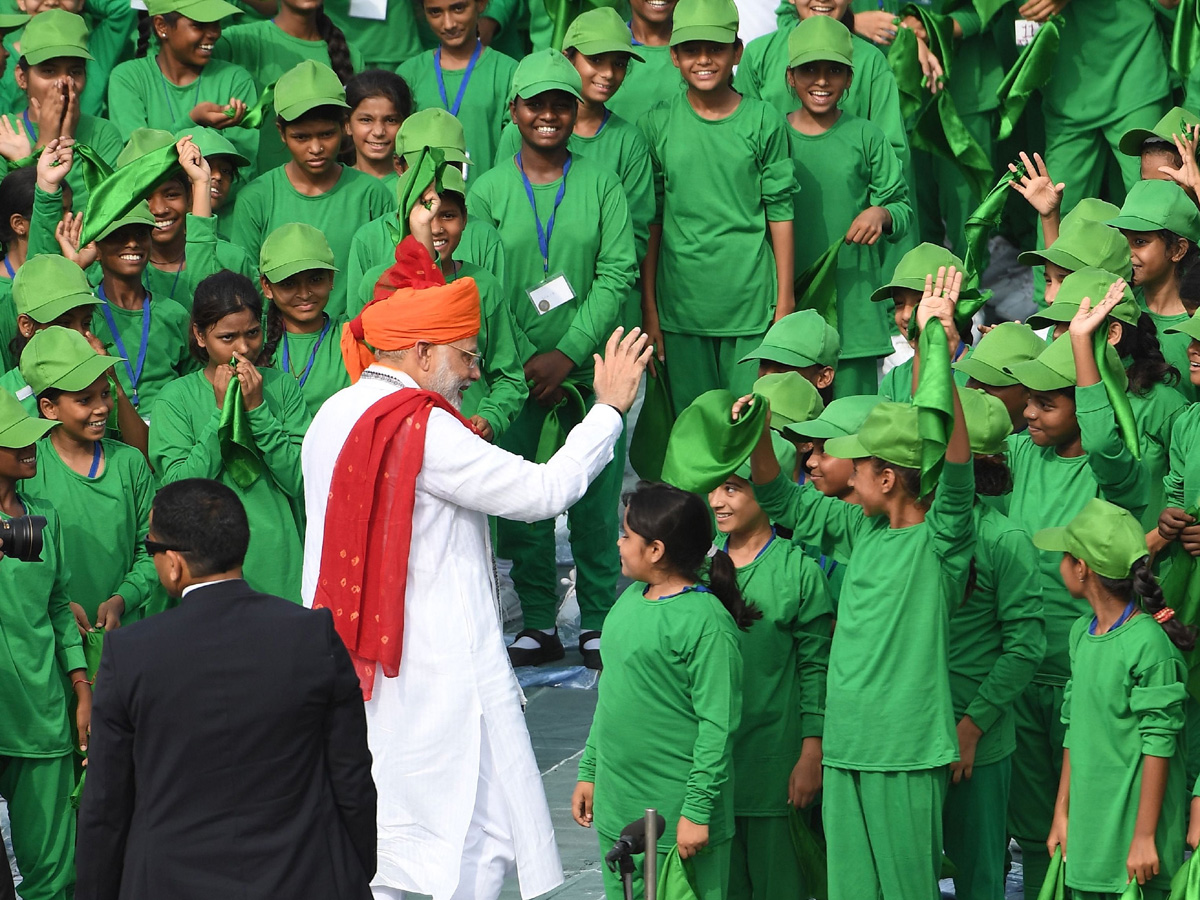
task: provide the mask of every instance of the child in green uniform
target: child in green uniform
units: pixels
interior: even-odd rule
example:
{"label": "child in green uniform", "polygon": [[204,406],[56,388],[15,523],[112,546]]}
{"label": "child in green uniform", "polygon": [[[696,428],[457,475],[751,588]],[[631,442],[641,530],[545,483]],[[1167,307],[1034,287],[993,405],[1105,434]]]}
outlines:
{"label": "child in green uniform", "polygon": [[[661,360],[666,358],[670,369],[672,402],[678,414],[706,390],[728,387],[740,394],[748,390],[754,379],[753,367],[737,362],[757,344],[771,323],[794,311],[792,199],[796,185],[785,123],[767,103],[738,95],[729,84],[733,69],[742,56],[737,9],[732,0],[689,0],[677,9],[671,41],[671,56],[688,89],[650,111],[640,123],[650,144],[654,169],[657,213],[642,271],[643,322]],[[721,167],[720,178],[713,179],[710,167],[695,164],[703,159]],[[712,227],[713,209],[721,210],[721,228]]]}
{"label": "child in green uniform", "polygon": [[149,0],[146,24],[160,45],[156,56],[146,56],[146,45],[139,45],[139,57],[120,64],[112,72],[109,82],[110,116],[126,141],[136,128],[154,128],[172,132],[197,124],[227,131],[226,137],[249,159],[257,154],[257,130],[240,126],[248,108],[256,104],[258,93],[248,72],[239,66],[213,57],[213,51],[221,37],[221,19],[241,12],[226,0]]}
{"label": "child in green uniform", "polygon": [[[13,851],[22,877],[21,896],[30,900],[67,900],[74,896],[75,817],[68,801],[75,784],[74,749],[86,752],[92,698],[80,637],[70,609],[67,588],[71,576],[63,551],[60,519],[52,503],[27,491],[21,483],[37,475],[36,443],[55,424],[30,417],[10,393],[0,389],[0,519],[39,515],[46,518],[40,562],[25,562],[7,554],[0,556],[0,623],[6,636],[0,647],[0,734],[0,795],[7,803],[12,826]],[[64,678],[69,678],[77,705],[73,722],[65,699]]]}
{"label": "child in green uniform", "polygon": [[[547,50],[523,59],[514,78],[510,111],[522,134],[518,156],[483,175],[469,196],[473,213],[500,231],[506,264],[505,290],[519,326],[535,349],[524,365],[530,396],[500,445],[533,460],[549,413],[567,391],[579,395],[572,416],[593,403],[590,378],[592,356],[619,322],[622,306],[634,280],[634,249],[631,222],[624,191],[612,171],[587,157],[576,157],[567,147],[581,94],[580,75],[560,52]],[[618,567],[613,539],[622,468],[620,450],[569,514],[583,630],[581,649],[597,651],[600,629],[615,592]],[[534,664],[563,657],[555,626],[556,583],[551,520],[528,525],[501,521],[498,527],[504,555],[514,560],[513,573],[527,626],[509,652],[515,664]],[[599,667],[598,651],[588,660]]]}
{"label": "child in green uniform", "polygon": [[96,353],[85,338],[70,329],[52,326],[35,335],[21,356],[22,374],[34,392],[43,418],[60,424],[38,443],[38,475],[24,482],[24,488],[53,504],[62,521],[62,547],[72,575],[68,588],[72,612],[81,631],[108,630],[142,619],[158,586],[154,565],[141,543],[147,534],[154,486],[147,459],[134,448],[104,437],[114,402],[107,372],[118,359]]}
{"label": "child in green uniform", "polygon": [[1150,569],[1142,527],[1127,510],[1094,498],[1065,526],[1035,532],[1034,544],[1045,553],[1059,556],[1062,583],[1073,598],[1086,604],[1092,612],[1074,621],[1070,634],[1070,678],[1065,689],[1061,719],[1066,728],[1061,775],[1047,850],[1061,849],[1067,857],[1066,883],[1078,900],[1116,900],[1135,879],[1143,900],[1163,900],[1170,891],[1172,876],[1183,861],[1184,809],[1183,727],[1187,672],[1180,650],[1192,650],[1196,632],[1175,619]]}
{"label": "child in green uniform", "polygon": [[[733,900],[808,896],[793,848],[789,815],[811,807],[819,793],[825,685],[832,628],[832,605],[827,582],[818,564],[788,540],[777,537],[773,525],[755,499],[748,460],[708,497],[718,532],[724,535],[723,549],[737,570],[737,585],[744,598],[762,611],[763,621],[738,634],[743,664],[742,717],[733,744],[735,830],[731,847],[729,898]],[[776,453],[785,472],[794,469],[795,452],[786,439],[776,437]]]}
{"label": "child in green uniform", "polygon": [[[1200,555],[1200,527],[1186,509],[1200,503],[1200,405],[1192,404],[1176,419],[1171,436],[1169,469],[1164,479],[1165,507],[1161,512],[1158,524],[1159,535],[1165,541],[1180,540],[1186,551],[1193,555]],[[1193,317],[1171,328],[1171,332],[1180,334],[1188,339],[1188,376],[1193,385],[1200,385],[1200,320]]]}
{"label": "child in green uniform", "polygon": [[[660,868],[674,849],[689,865],[697,900],[717,900],[726,896],[730,862],[730,844],[734,834],[733,745],[740,718],[742,667],[737,630],[749,628],[763,614],[741,596],[730,556],[712,548],[713,521],[700,497],[663,484],[644,484],[628,497],[620,549],[622,572],[635,581],[614,604],[605,652],[607,663],[572,802],[573,817],[586,828],[594,823],[602,849],[612,846],[625,824],[642,817],[650,797],[667,823],[656,849]],[[619,900],[623,893],[616,875],[604,871],[605,892],[609,900]],[[640,871],[635,874],[635,896],[640,896]]]}
{"label": "child in green uniform", "polygon": [[1166,113],[1152,129],[1134,128],[1122,135],[1118,147],[1121,154],[1138,158],[1140,162],[1140,176],[1142,180],[1157,180],[1176,181],[1194,198],[1194,188],[1183,175],[1185,169],[1179,143],[1193,139],[1195,127],[1200,126],[1200,116],[1181,107],[1174,107]]}
{"label": "child in green uniform", "polygon": [[841,349],[841,339],[836,329],[832,327],[815,310],[801,310],[782,317],[770,327],[758,347],[742,358],[739,362],[758,361],[758,378],[771,374],[792,371],[797,372],[818,389],[823,400],[827,403],[832,399],[832,390]]}
{"label": "child in green uniform", "polygon": [[1026,429],[1025,410],[1030,392],[1007,370],[1020,363],[1037,358],[1046,347],[1045,341],[1028,325],[1011,322],[1004,322],[995,326],[982,337],[969,356],[965,356],[952,365],[956,373],[967,377],[965,387],[980,390],[1000,400],[1009,414],[1012,433],[1018,433]]}
{"label": "child in green uniform", "polygon": [[[461,121],[465,133],[467,154],[474,165],[472,175],[478,177],[490,169],[497,157],[497,148],[507,111],[506,102],[517,62],[494,48],[484,46],[478,35],[478,15],[484,4],[479,0],[423,0],[422,7],[425,17],[437,38],[440,46],[405,61],[396,70],[411,88],[417,109],[443,108]],[[473,189],[473,180],[468,180],[468,189]]]}
{"label": "child in green uniform", "polygon": [[833,388],[837,396],[877,391],[879,359],[893,352],[885,308],[870,302],[870,285],[882,280],[883,250],[882,237],[894,242],[906,236],[913,218],[901,164],[878,126],[839,109],[839,101],[853,81],[853,42],[848,28],[828,16],[809,16],[792,29],[788,39],[787,82],[802,105],[787,116],[796,175],[795,215],[805,226],[795,230],[795,265],[798,272],[807,269],[836,241],[845,240],[837,258],[837,316],[841,337],[840,361]]}
{"label": "child in green uniform", "polygon": [[671,59],[670,46],[674,12],[679,0],[629,0],[631,16],[628,22],[632,45],[638,50],[639,58],[631,60],[623,88],[608,104],[613,113],[628,122],[639,123],[643,115],[659,103],[684,90],[685,85]]}
{"label": "child in green uniform", "polygon": [[[331,68],[310,60],[301,63],[281,77],[275,86],[276,125],[292,158],[287,164],[265,172],[246,186],[239,195],[232,226],[232,241],[256,259],[267,236],[282,224],[302,221],[324,231],[339,269],[345,270],[357,223],[378,217],[394,208],[394,201],[379,180],[337,162],[348,107],[341,83]],[[327,312],[336,319],[346,311],[346,286],[339,280],[334,286]]]}
{"label": "child in green uniform", "polygon": [[212,215],[219,240],[228,244],[229,238],[234,184],[239,180],[239,174],[247,169],[251,163],[218,131],[201,126],[189,129],[184,129],[174,135],[177,140],[189,136],[198,148],[210,170],[209,185]]}
{"label": "child in green uniform", "polygon": [[354,145],[354,168],[380,179],[390,188],[394,188],[398,177],[394,162],[396,135],[402,123],[413,112],[413,102],[410,90],[402,78],[385,70],[371,70],[355,76],[346,83],[347,101],[351,112],[345,129]]}
{"label": "child in green uniform", "polygon": [[270,304],[267,313],[266,342],[263,353],[273,366],[293,376],[297,381],[309,413],[313,415],[330,396],[351,383],[343,361],[339,341],[344,320],[334,321],[325,311],[333,285],[336,270],[331,249],[321,232],[309,225],[295,223],[278,228],[264,243],[260,255],[260,280],[262,292]]}
{"label": "child in green uniform", "polygon": [[[191,323],[192,351],[205,367],[174,381],[163,390],[151,435],[150,459],[163,484],[187,478],[201,477],[219,480],[238,493],[249,515],[252,536],[245,567],[246,578],[256,590],[269,590],[299,604],[302,557],[302,491],[300,452],[303,436],[311,420],[300,389],[293,378],[276,369],[256,368],[263,346],[261,299],[253,284],[243,276],[225,271],[203,280],[197,288]],[[246,441],[247,434],[253,447],[234,450],[232,440]]]}

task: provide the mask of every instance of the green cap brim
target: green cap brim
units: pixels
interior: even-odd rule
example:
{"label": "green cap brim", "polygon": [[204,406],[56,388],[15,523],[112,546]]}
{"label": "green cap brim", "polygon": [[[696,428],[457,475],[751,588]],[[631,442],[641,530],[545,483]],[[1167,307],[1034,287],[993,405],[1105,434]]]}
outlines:
{"label": "green cap brim", "polygon": [[28,315],[40,324],[48,324],[70,311],[81,306],[90,305],[98,305],[100,301],[91,293],[78,292],[64,296],[48,302],[26,313]]}
{"label": "green cap brim", "polygon": [[1123,215],[1107,221],[1103,224],[1121,230],[1143,232],[1149,232],[1162,230],[1164,226],[1160,223],[1155,223],[1147,219],[1135,216]]}
{"label": "green cap brim", "polygon": [[789,68],[794,68],[807,63],[817,61],[825,61],[841,63],[852,69],[853,65],[851,58],[828,48],[810,48],[799,53],[793,58],[789,59]]}
{"label": "green cap brim", "polygon": [[0,14],[0,35],[22,27],[28,23],[32,17],[30,15],[21,13],[14,13],[10,14]]}
{"label": "green cap brim", "polygon": [[98,241],[106,238],[121,228],[132,224],[146,225],[153,229],[157,221],[150,215],[140,213],[136,207],[134,210],[106,226],[94,239]]}
{"label": "green cap brim", "polygon": [[1005,369],[1018,382],[1031,390],[1042,391],[1062,390],[1076,386],[1074,381],[1053,370],[1038,359],[1023,362],[1014,367]]}
{"label": "green cap brim", "polygon": [[548,80],[531,83],[522,87],[519,92],[514,91],[512,97],[527,100],[550,91],[561,91],[569,94],[579,101],[583,100],[579,90],[569,83],[555,80]]}
{"label": "green cap brim", "polygon": [[814,419],[809,421],[789,424],[783,429],[787,434],[803,440],[828,440],[842,438],[847,436],[846,431],[828,422],[823,422],[818,419]]}
{"label": "green cap brim", "polygon": [[1032,543],[1040,550],[1051,552],[1067,552],[1066,527],[1053,527],[1037,531],[1032,536]]}
{"label": "green cap brim", "polygon": [[87,60],[93,60],[92,55],[87,50],[76,45],[60,45],[56,46],[43,47],[28,53],[22,53],[21,57],[30,65],[38,65],[48,60],[61,57],[72,58],[81,58]]}
{"label": "green cap brim", "polygon": [[[449,162],[470,165],[474,165],[465,152],[451,147],[432,147],[431,145],[430,149],[437,149],[442,151],[445,159]],[[422,146],[414,149],[407,149],[400,155],[407,165],[411,166],[416,162],[418,154],[426,147]]]}
{"label": "green cap brim", "polygon": [[616,40],[598,39],[597,40],[576,42],[564,48],[566,50],[573,48],[585,56],[592,56],[610,52],[624,53],[641,62],[645,62],[645,58],[631,44],[623,44]]}
{"label": "green cap brim", "polygon": [[262,270],[261,274],[271,283],[278,283],[300,272],[316,269],[320,269],[335,272],[339,271],[337,267],[332,265],[325,261],[314,259],[295,259],[276,266],[268,270]]}
{"label": "green cap brim", "polygon": [[84,361],[70,371],[56,378],[52,384],[40,385],[31,385],[36,395],[51,387],[64,391],[71,392],[84,390],[90,386],[116,363],[125,361],[122,357],[95,356]]}
{"label": "green cap brim", "polygon": [[1194,315],[1177,325],[1170,326],[1164,329],[1164,333],[1175,333],[1187,335],[1194,340],[1200,341],[1200,320]]}
{"label": "green cap brim", "polygon": [[835,458],[846,459],[858,459],[873,456],[862,444],[857,434],[845,436],[838,436],[827,439],[824,449],[826,454]]}
{"label": "green cap brim", "polygon": [[236,6],[222,0],[181,0],[173,5],[172,10],[198,23],[205,23],[216,22],[233,15],[240,15],[242,10]]}
{"label": "green cap brim", "polygon": [[960,372],[982,384],[994,387],[1003,387],[1019,384],[1018,380],[1010,374],[971,355],[951,365],[954,370]]}
{"label": "green cap brim", "polygon": [[1028,317],[1027,324],[1036,329],[1044,328],[1071,321],[1079,307],[1071,304],[1051,304]]}
{"label": "green cap brim", "polygon": [[690,41],[701,41],[725,44],[733,44],[738,40],[737,30],[717,25],[702,25],[701,24],[674,28],[670,41],[670,46],[674,47]]}
{"label": "green cap brim", "polygon": [[[873,302],[880,302],[891,299],[893,289],[900,288],[923,292],[925,288],[925,277],[920,278],[898,279],[873,291],[869,299]],[[970,288],[960,291],[960,302],[978,300],[981,296],[978,289]]]}
{"label": "green cap brim", "polygon": [[344,99],[337,97],[309,97],[295,102],[285,108],[277,107],[277,114],[286,122],[291,122],[313,109],[325,106],[332,106],[350,110],[349,106]]}
{"label": "green cap brim", "polygon": [[0,447],[12,449],[20,449],[33,444],[59,423],[37,418],[30,417],[16,422],[0,431]]}
{"label": "green cap brim", "polygon": [[1150,129],[1133,129],[1124,133],[1119,142],[1118,149],[1124,155],[1140,157],[1143,144],[1148,140],[1164,140]]}
{"label": "green cap brim", "polygon": [[1019,254],[1017,259],[1020,264],[1032,267],[1043,266],[1048,263],[1052,263],[1073,272],[1087,267],[1086,263],[1067,253],[1052,246],[1041,250],[1026,251]]}
{"label": "green cap brim", "polygon": [[762,345],[739,360],[739,363],[765,360],[789,366],[806,367],[819,364],[818,362],[792,350],[768,345]]}

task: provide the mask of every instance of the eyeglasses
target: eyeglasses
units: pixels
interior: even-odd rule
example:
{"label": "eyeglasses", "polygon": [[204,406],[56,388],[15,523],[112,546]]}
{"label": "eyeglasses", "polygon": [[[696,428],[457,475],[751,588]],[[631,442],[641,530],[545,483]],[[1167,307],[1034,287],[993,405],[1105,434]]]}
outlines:
{"label": "eyeglasses", "polygon": [[152,540],[148,537],[143,539],[143,546],[148,556],[152,557],[160,553],[169,551],[180,552],[189,552],[189,548],[181,547]]}
{"label": "eyeglasses", "polygon": [[481,353],[462,348],[452,344],[446,345],[462,353],[468,368],[481,369],[483,358]]}

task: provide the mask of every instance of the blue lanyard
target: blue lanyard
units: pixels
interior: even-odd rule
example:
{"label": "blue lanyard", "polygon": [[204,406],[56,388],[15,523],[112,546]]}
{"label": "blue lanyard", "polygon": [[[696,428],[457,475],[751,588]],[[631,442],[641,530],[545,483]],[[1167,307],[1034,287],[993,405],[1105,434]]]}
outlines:
{"label": "blue lanyard", "polygon": [[518,152],[516,156],[516,162],[522,177],[526,193],[534,215],[537,229],[537,237],[544,264],[544,274],[549,275],[549,245],[555,222],[557,211],[565,195],[566,179],[572,163],[572,156],[568,156],[563,166],[560,186],[556,195],[552,212],[548,221],[544,227],[538,212],[533,187],[523,167],[522,153]]}
{"label": "blue lanyard", "polygon": [[[764,554],[774,541],[777,535],[775,526],[771,526],[771,536],[761,549],[756,554],[756,555],[752,561],[752,563],[758,560]],[[723,548],[724,552],[728,553],[729,537],[727,537]]]}
{"label": "blue lanyard", "polygon": [[827,578],[831,577],[838,564],[836,560],[829,558],[824,554],[820,554],[818,562],[819,566],[824,572]]}
{"label": "blue lanyard", "polygon": [[606,108],[601,123],[593,137],[598,137],[605,127],[611,116],[611,110]]}
{"label": "blue lanyard", "polygon": [[[1109,630],[1110,633],[1118,628],[1126,622],[1132,615],[1136,609],[1137,602],[1136,597],[1131,599],[1120,617]],[[1098,621],[1094,615],[1087,631],[1091,635],[1095,635]]]}
{"label": "blue lanyard", "polygon": [[442,104],[452,115],[457,116],[469,81],[482,51],[482,44],[478,38],[476,44],[465,70],[452,107],[449,103],[445,86],[443,70],[441,63],[441,47],[437,49],[434,54],[435,70],[439,92]]}
{"label": "blue lanyard", "polygon": [[328,315],[325,315],[325,322],[309,356],[302,374],[295,376],[291,369],[287,335],[286,330],[283,336],[282,358],[281,362],[282,368],[294,377],[298,377],[299,385],[303,387],[309,375],[320,347],[331,327],[331,321]]}
{"label": "blue lanyard", "polygon": [[120,335],[102,283],[97,289],[97,294],[103,302],[101,309],[113,338],[118,354],[125,359],[124,365],[131,384],[130,400],[135,408],[139,405],[138,386],[142,376],[147,353],[151,319],[151,296],[148,291],[143,302],[142,317],[142,333],[135,366],[131,364],[122,339]]}
{"label": "blue lanyard", "polygon": [[29,115],[28,108],[22,114],[24,122],[30,136],[36,141],[37,137],[36,129],[31,120]]}
{"label": "blue lanyard", "polygon": [[[713,593],[706,585],[697,582],[696,584],[687,586],[675,594],[667,595],[657,598],[659,600],[672,598],[681,596],[689,592],[694,592]],[[641,591],[644,597],[649,585]]]}
{"label": "blue lanyard", "polygon": [[15,278],[15,272],[7,256],[7,254],[3,259],[4,266],[10,279]]}
{"label": "blue lanyard", "polygon": [[956,362],[960,359],[966,348],[966,346],[964,342],[960,340],[952,358],[952,362]]}
{"label": "blue lanyard", "polygon": [[[173,105],[167,85],[167,80],[156,57],[154,63],[156,69],[159,75],[168,109],[169,114],[174,122],[175,114]],[[201,84],[204,72],[202,70],[196,80],[196,87],[193,99],[193,110],[198,103]],[[190,110],[186,111],[190,114]]]}
{"label": "blue lanyard", "polygon": [[95,441],[94,446],[93,458],[87,478],[91,479],[96,478],[102,458],[101,445],[101,441]]}

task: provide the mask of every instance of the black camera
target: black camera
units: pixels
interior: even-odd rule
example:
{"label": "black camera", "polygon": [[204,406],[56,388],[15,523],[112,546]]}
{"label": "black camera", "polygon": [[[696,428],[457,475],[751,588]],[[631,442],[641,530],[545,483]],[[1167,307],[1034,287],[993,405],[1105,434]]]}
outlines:
{"label": "black camera", "polygon": [[48,522],[44,516],[30,515],[0,520],[0,550],[3,554],[25,562],[40,562],[43,545],[43,530]]}

